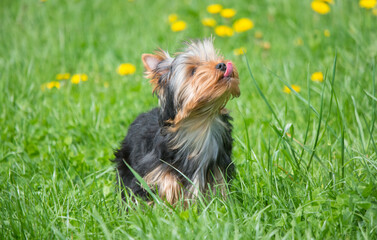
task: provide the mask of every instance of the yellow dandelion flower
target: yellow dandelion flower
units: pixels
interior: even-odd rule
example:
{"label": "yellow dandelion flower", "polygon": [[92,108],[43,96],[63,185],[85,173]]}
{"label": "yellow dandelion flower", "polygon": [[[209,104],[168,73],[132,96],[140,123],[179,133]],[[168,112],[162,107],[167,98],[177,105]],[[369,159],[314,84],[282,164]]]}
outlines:
{"label": "yellow dandelion flower", "polygon": [[233,52],[235,56],[243,55],[243,54],[247,52],[246,48],[242,47],[239,48],[235,49],[234,48]]}
{"label": "yellow dandelion flower", "polygon": [[300,38],[296,38],[294,42],[295,45],[298,46],[302,46],[303,44],[303,39],[299,37]]}
{"label": "yellow dandelion flower", "polygon": [[256,31],[254,35],[255,38],[259,39],[263,38],[263,33],[260,31]]}
{"label": "yellow dandelion flower", "polygon": [[70,78],[70,74],[68,73],[60,73],[56,75],[56,79],[59,80],[66,80]]}
{"label": "yellow dandelion flower", "polygon": [[205,19],[201,19],[203,20],[201,21],[204,26],[213,27],[216,25],[216,20],[212,18],[203,18]]}
{"label": "yellow dandelion flower", "polygon": [[169,23],[173,23],[177,21],[178,19],[178,15],[176,14],[170,14],[168,17],[168,19]]}
{"label": "yellow dandelion flower", "polygon": [[61,84],[59,83],[61,82],[55,82],[55,86],[54,87],[58,89],[60,89]]}
{"label": "yellow dandelion flower", "polygon": [[80,77],[81,77],[81,81],[87,81],[88,80],[88,76],[85,74],[81,74]]}
{"label": "yellow dandelion flower", "polygon": [[268,42],[263,42],[262,47],[264,48],[262,49],[269,50],[271,48],[271,44]]}
{"label": "yellow dandelion flower", "polygon": [[247,18],[242,18],[234,22],[233,27],[234,30],[239,33],[242,32],[244,32],[253,28],[254,26],[254,25],[253,21]]}
{"label": "yellow dandelion flower", "polygon": [[220,25],[215,28],[215,32],[218,36],[223,37],[228,37],[233,36],[234,33],[233,32],[232,28],[229,27],[224,25]]}
{"label": "yellow dandelion flower", "polygon": [[223,6],[220,4],[213,4],[208,6],[207,7],[207,11],[212,14],[216,14],[220,12],[222,10]]}
{"label": "yellow dandelion flower", "polygon": [[44,88],[50,89],[55,88],[60,89],[60,82],[56,81],[52,81],[47,83],[44,85]]}
{"label": "yellow dandelion flower", "polygon": [[85,74],[74,74],[71,78],[71,83],[76,84],[80,83],[80,81],[86,81],[88,80],[88,76]]}
{"label": "yellow dandelion flower", "polygon": [[291,90],[286,86],[284,86],[283,91],[285,93],[289,93],[287,94],[291,93]]}
{"label": "yellow dandelion flower", "polygon": [[81,77],[80,74],[74,74],[71,79],[71,83],[76,84],[77,84],[81,81]]}
{"label": "yellow dandelion flower", "polygon": [[314,72],[311,76],[311,80],[313,81],[322,82],[324,79],[323,73],[321,72]]}
{"label": "yellow dandelion flower", "polygon": [[360,0],[359,5],[362,8],[370,9],[375,7],[377,3],[377,1],[375,0]]}
{"label": "yellow dandelion flower", "polygon": [[135,73],[136,69],[136,68],[133,64],[129,63],[125,63],[120,65],[119,66],[117,70],[118,74],[122,76],[125,75],[130,75]]}
{"label": "yellow dandelion flower", "polygon": [[229,8],[225,9],[223,9],[220,13],[221,16],[225,18],[232,18],[236,13],[237,12],[233,9]]}
{"label": "yellow dandelion flower", "polygon": [[[301,87],[297,85],[292,84],[291,87],[294,91],[298,93],[299,92],[301,91]],[[284,86],[283,91],[284,92],[288,94],[292,93],[291,92],[291,90],[288,86]]]}
{"label": "yellow dandelion flower", "polygon": [[182,21],[176,21],[178,22],[174,22],[171,26],[171,29],[173,32],[177,32],[182,31],[186,29],[186,22]]}
{"label": "yellow dandelion flower", "polygon": [[327,29],[325,29],[324,32],[324,36],[326,37],[330,37],[330,31]]}
{"label": "yellow dandelion flower", "polygon": [[311,4],[311,8],[316,12],[323,15],[328,13],[329,11],[330,13],[330,6],[326,3],[318,0],[314,0]]}

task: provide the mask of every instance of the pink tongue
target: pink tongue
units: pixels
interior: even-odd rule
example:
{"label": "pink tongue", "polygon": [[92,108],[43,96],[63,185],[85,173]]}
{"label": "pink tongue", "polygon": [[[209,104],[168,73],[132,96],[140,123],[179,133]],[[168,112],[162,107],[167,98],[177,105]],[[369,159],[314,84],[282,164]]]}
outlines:
{"label": "pink tongue", "polygon": [[227,77],[232,74],[233,70],[233,64],[230,62],[229,61],[226,65],[226,72],[224,73],[224,77]]}

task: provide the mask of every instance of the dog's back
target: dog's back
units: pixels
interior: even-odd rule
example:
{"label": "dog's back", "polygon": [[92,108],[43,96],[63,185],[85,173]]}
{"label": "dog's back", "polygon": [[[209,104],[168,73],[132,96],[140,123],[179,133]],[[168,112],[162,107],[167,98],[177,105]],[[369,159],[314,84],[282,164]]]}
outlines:
{"label": "dog's back", "polygon": [[135,177],[129,169],[125,163],[129,164],[133,168],[138,168],[136,167],[142,163],[136,161],[137,159],[141,159],[148,153],[152,151],[153,143],[156,134],[159,129],[158,116],[159,108],[155,108],[148,112],[140,114],[130,126],[127,135],[123,141],[122,140],[121,148],[115,152],[115,159],[113,160],[116,164],[116,166],[118,173],[118,182],[124,187],[132,189],[136,194],[143,195],[145,194],[137,182]]}

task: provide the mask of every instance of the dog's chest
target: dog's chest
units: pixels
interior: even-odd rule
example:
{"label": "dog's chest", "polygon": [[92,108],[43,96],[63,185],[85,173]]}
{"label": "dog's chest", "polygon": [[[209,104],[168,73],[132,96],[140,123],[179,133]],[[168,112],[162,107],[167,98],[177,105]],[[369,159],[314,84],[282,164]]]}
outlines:
{"label": "dog's chest", "polygon": [[209,122],[205,122],[201,123],[199,127],[194,128],[188,123],[182,131],[175,136],[175,144],[179,149],[179,156],[186,156],[184,161],[187,161],[187,165],[193,166],[199,170],[200,169],[206,168],[216,162],[224,144],[225,134],[227,134],[227,126],[220,118],[216,118]]}
{"label": "dog's chest", "polygon": [[219,153],[223,146],[223,136],[226,132],[225,125],[220,122],[220,120],[217,120],[212,123],[207,132],[205,132],[203,141],[196,146],[196,147],[200,149],[197,159],[200,163],[199,167],[203,166],[204,167],[208,166],[209,164],[214,162],[217,160]]}

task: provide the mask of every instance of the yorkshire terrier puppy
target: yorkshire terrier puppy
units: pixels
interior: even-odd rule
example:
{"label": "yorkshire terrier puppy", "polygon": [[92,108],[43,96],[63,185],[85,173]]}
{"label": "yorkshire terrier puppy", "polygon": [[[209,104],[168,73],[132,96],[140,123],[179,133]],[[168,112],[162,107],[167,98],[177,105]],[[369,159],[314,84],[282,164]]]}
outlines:
{"label": "yorkshire terrier puppy", "polygon": [[[184,51],[176,54],[172,58],[166,51],[160,50],[152,54],[143,54],[142,59],[147,75],[154,88],[153,92],[158,96],[160,106],[138,116],[131,125],[120,149],[115,152],[115,159],[118,175],[118,181],[121,186],[139,196],[148,199],[148,194],[127,166],[126,163],[139,174],[153,191],[170,204],[174,204],[181,200],[185,202],[193,199],[201,193],[206,195],[217,190],[225,197],[225,183],[231,179],[234,168],[231,158],[233,140],[231,134],[232,128],[231,119],[225,107],[229,99],[240,95],[238,72],[232,62],[223,58],[214,47],[211,39],[187,42]],[[126,192],[122,191],[123,198]]]}

